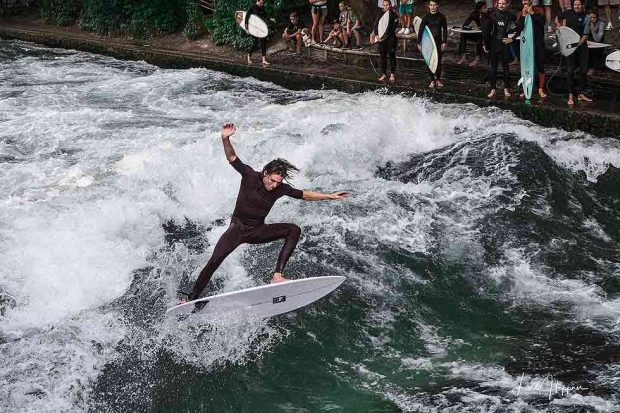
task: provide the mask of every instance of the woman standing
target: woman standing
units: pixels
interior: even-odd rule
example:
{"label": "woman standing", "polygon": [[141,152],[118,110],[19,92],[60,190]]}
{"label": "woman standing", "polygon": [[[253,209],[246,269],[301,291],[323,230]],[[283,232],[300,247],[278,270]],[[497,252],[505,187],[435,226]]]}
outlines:
{"label": "woman standing", "polygon": [[324,25],[328,15],[327,0],[309,0],[311,7],[312,26],[311,31],[311,35],[313,43],[322,43],[323,39]]}

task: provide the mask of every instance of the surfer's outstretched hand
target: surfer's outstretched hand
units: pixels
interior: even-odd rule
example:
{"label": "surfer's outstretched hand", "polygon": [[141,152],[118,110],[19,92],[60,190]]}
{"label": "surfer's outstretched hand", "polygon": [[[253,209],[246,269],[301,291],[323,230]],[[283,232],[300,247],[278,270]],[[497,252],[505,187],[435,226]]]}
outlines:
{"label": "surfer's outstretched hand", "polygon": [[330,199],[337,200],[346,198],[349,194],[349,192],[344,191],[340,191],[338,192],[337,192],[330,194]]}
{"label": "surfer's outstretched hand", "polygon": [[236,131],[236,126],[232,123],[227,123],[225,124],[224,124],[221,131],[221,135],[222,139],[224,139],[228,138],[233,135]]}

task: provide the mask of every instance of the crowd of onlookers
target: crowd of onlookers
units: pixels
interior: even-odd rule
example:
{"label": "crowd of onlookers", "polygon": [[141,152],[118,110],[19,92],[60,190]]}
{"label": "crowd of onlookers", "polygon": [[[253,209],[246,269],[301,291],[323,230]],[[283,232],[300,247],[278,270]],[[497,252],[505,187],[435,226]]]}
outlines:
{"label": "crowd of onlookers", "polygon": [[[522,32],[526,15],[531,15],[534,27],[536,80],[539,96],[545,98],[545,62],[550,42],[558,43],[553,34],[559,26],[566,26],[574,30],[580,37],[575,53],[566,57],[567,82],[569,89],[569,104],[574,104],[574,97],[587,103],[590,99],[583,93],[588,76],[593,74],[595,70],[604,68],[604,48],[588,48],[587,41],[605,43],[606,32],[615,29],[614,22],[619,22],[619,0],[461,0],[471,4],[472,11],[458,26],[460,39],[458,48],[459,64],[479,65],[486,61],[489,66],[489,78],[491,85],[490,97],[495,97],[498,69],[501,65],[504,78],[504,96],[511,96],[508,76],[511,65],[519,65],[519,42],[514,41]],[[376,44],[381,55],[380,81],[395,81],[396,65],[396,46],[398,37],[413,38],[414,28],[414,12],[424,7],[424,13],[419,28],[421,34],[427,27],[435,42],[438,63],[434,69],[429,71],[430,88],[443,87],[441,60],[448,41],[448,30],[445,16],[439,12],[440,0],[424,0],[423,4],[417,4],[417,0],[377,0],[378,11],[369,13],[363,9],[364,16],[375,15],[375,22],[362,22],[358,13],[350,7],[346,0],[338,2],[338,10],[330,13],[328,0],[308,0],[311,23],[306,28],[297,12],[290,13],[290,21],[282,35],[298,55],[305,44],[322,44],[348,49],[363,49],[366,37],[371,44]],[[473,43],[473,60],[468,62],[467,51],[469,43]],[[389,24],[380,26],[380,18],[389,12]],[[417,37],[418,50],[422,51],[421,36]],[[605,19],[599,15],[600,11],[604,11]],[[379,31],[385,31],[380,37]]]}

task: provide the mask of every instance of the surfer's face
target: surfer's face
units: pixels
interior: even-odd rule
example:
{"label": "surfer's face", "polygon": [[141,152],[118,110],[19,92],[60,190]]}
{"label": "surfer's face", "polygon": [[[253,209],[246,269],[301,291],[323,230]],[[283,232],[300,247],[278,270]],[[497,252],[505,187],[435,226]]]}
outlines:
{"label": "surfer's face", "polygon": [[497,8],[501,11],[505,10],[507,6],[507,4],[506,0],[499,0]]}
{"label": "surfer's face", "polygon": [[433,1],[432,0],[429,4],[429,10],[431,14],[436,14],[438,10],[439,4]]}
{"label": "surfer's face", "polygon": [[391,2],[388,0],[389,1],[384,1],[383,4],[383,10],[386,12],[390,10],[391,6]]}
{"label": "surfer's face", "polygon": [[282,182],[283,177],[277,174],[270,174],[264,173],[263,178],[263,183],[266,189],[266,190],[271,191],[277,188]]}
{"label": "surfer's face", "polygon": [[581,1],[579,0],[575,0],[573,7],[575,12],[579,13],[583,11],[583,5]]}
{"label": "surfer's face", "polygon": [[597,14],[593,13],[591,13],[590,16],[591,22],[594,23],[596,22],[598,18]]}
{"label": "surfer's face", "polygon": [[257,0],[256,4],[259,6],[263,6],[265,4],[265,0]]}

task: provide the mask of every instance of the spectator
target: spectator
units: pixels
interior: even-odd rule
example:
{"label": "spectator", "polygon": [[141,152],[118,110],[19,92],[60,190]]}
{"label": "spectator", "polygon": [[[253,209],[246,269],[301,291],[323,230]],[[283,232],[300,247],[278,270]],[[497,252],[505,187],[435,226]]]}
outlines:
{"label": "spectator", "polygon": [[294,48],[299,56],[301,52],[301,47],[303,42],[302,35],[302,30],[304,29],[304,25],[299,21],[297,12],[294,11],[290,13],[290,21],[289,25],[285,29],[282,37],[286,42],[289,48],[292,42]]}
{"label": "spectator", "polygon": [[[461,58],[457,64],[464,64],[466,61],[466,54],[467,42],[471,41],[476,43],[475,50],[475,58],[470,64],[471,67],[475,67],[479,64],[480,58],[483,52],[482,47],[482,34],[472,33],[461,33],[458,53],[461,54]],[[482,20],[486,17],[487,5],[485,1],[480,1],[475,4],[474,10],[464,22],[462,28],[470,28],[472,22],[476,23],[478,29],[482,29]]]}
{"label": "spectator", "polygon": [[413,30],[412,22],[413,18],[414,0],[401,0],[400,3],[399,9],[401,29],[398,33],[400,34],[409,35]]}
{"label": "spectator", "polygon": [[[571,55],[566,58],[567,66],[566,74],[569,96],[568,105],[574,106],[574,95],[577,94],[577,100],[581,100],[585,102],[593,101],[582,93],[587,83],[588,60],[589,56],[587,42],[590,32],[590,16],[586,14],[583,8],[582,0],[574,0],[573,9],[562,12],[556,17],[559,25],[567,26],[575,31],[581,37],[575,50]],[[577,86],[575,86],[575,70],[578,66],[580,68]]]}
{"label": "spectator", "polygon": [[[595,42],[604,43],[605,37],[606,26],[604,21],[600,20],[598,11],[595,7],[589,14],[590,16],[590,29],[589,40]],[[596,69],[600,69],[604,67],[604,63],[603,48],[594,48],[589,50],[589,69],[587,73],[588,76],[595,74]]]}
{"label": "spectator", "polygon": [[[270,63],[266,60],[266,56],[267,42],[266,38],[259,38],[252,36],[252,46],[247,55],[247,60],[248,64],[252,64],[252,55],[255,49],[260,45],[260,47],[262,58],[262,65],[269,65]],[[249,16],[253,14],[264,20],[268,20],[265,9],[265,0],[256,0],[256,3],[247,11],[244,24],[247,31]]]}
{"label": "spectator", "polygon": [[572,4],[573,0],[558,0],[560,8],[562,12],[565,12],[569,10],[572,10],[573,8]]}
{"label": "spectator", "polygon": [[345,28],[345,35],[349,40],[352,34],[356,40],[356,49],[361,51],[362,47],[362,43],[360,30],[362,29],[362,24],[360,19],[351,8],[348,8],[348,20],[347,24]]}
{"label": "spectator", "polygon": [[535,7],[540,7],[541,5],[544,6],[544,10],[547,30],[548,34],[553,32],[552,21],[552,12],[553,0],[534,0],[532,4]]}
{"label": "spectator", "polygon": [[311,31],[311,35],[313,43],[323,43],[324,25],[328,15],[327,10],[327,0],[309,0],[311,7],[312,26]]}
{"label": "spectator", "polygon": [[333,23],[332,29],[327,37],[323,43],[328,44],[332,39],[334,43],[334,46],[339,47],[344,47],[343,30],[341,24],[339,20],[334,20]]}
{"label": "spectator", "polygon": [[437,54],[438,60],[436,72],[434,73],[428,68],[428,73],[431,80],[428,88],[442,87],[444,86],[441,80],[442,66],[442,58],[447,42],[447,21],[445,16],[439,12],[439,0],[430,0],[428,4],[429,11],[422,19],[419,30],[420,35],[418,37],[418,50],[422,50],[421,42],[425,28],[428,27],[434,39],[437,49]]}
{"label": "spectator", "polygon": [[[390,64],[390,73],[389,82],[395,82],[396,58],[396,48],[397,44],[396,29],[399,19],[397,14],[392,9],[392,3],[388,0],[383,0],[383,9],[377,16],[373,27],[373,31],[370,36],[370,40],[371,44],[379,43],[378,44],[380,54],[382,75],[378,80],[382,82],[386,80],[388,71],[388,57]],[[389,23],[382,40],[378,38],[379,30],[379,23],[384,13],[390,12]]]}
{"label": "spectator", "polygon": [[507,10],[507,0],[498,0],[497,9],[492,10],[490,14],[490,22],[485,28],[483,47],[485,51],[489,53],[490,65],[490,73],[489,77],[491,86],[491,90],[487,97],[492,98],[496,96],[496,89],[498,66],[501,61],[503,67],[504,85],[504,97],[510,97],[509,65],[510,51],[508,36],[516,26],[516,18],[511,12]]}
{"label": "spectator", "polygon": [[[383,0],[377,0],[378,14],[380,17],[385,12],[383,6]],[[390,0],[391,5],[390,8],[393,12],[395,9],[397,4],[397,0]]]}
{"label": "spectator", "polygon": [[346,1],[342,1],[338,3],[339,13],[339,20],[341,31],[341,36],[340,38],[343,43],[343,48],[349,48],[349,35],[347,31],[347,27],[349,22],[349,10]]}

